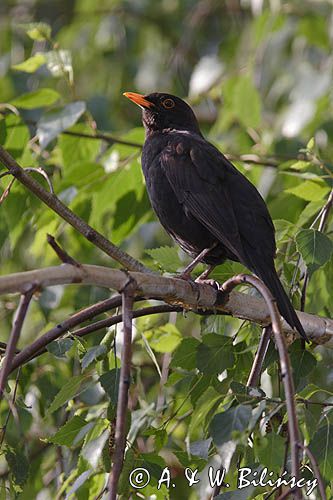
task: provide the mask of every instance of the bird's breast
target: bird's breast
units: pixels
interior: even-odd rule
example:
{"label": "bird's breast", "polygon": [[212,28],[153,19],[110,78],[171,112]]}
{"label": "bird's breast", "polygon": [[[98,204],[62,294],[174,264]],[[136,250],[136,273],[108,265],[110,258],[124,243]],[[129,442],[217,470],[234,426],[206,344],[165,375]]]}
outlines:
{"label": "bird's breast", "polygon": [[161,159],[163,155],[164,148],[168,146],[167,141],[163,147],[158,147],[153,144],[149,144],[144,146],[142,158],[142,166],[149,198],[153,209],[165,230],[172,236],[185,252],[195,256],[206,246],[211,246],[215,239],[211,233],[179,202],[162,166]]}

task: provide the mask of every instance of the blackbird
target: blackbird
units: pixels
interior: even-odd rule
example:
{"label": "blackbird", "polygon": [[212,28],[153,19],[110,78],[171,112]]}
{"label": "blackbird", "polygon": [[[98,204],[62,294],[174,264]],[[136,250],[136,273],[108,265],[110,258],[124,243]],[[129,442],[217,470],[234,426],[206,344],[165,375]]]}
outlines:
{"label": "blackbird", "polygon": [[200,261],[210,265],[205,274],[206,278],[214,266],[222,263],[227,259],[240,262],[261,279],[276,299],[279,311],[292,328],[296,329],[303,338],[307,339],[303,328],[275,270],[274,261],[276,249],[274,227],[265,202],[253,184],[214,146],[205,140],[200,130],[196,117],[190,106],[178,97],[164,93],[152,93],[145,96],[127,91],[124,95],[142,108],[142,119],[146,134],[142,155],[142,166],[149,197],[154,211],[165,229],[186,253],[190,254],[194,260],[186,269],[182,276],[189,276],[192,269]]}

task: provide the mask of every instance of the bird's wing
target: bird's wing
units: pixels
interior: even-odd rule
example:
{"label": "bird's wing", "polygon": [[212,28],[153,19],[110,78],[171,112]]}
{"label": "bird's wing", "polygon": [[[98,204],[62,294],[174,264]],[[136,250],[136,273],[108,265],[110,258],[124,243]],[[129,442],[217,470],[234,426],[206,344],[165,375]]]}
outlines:
{"label": "bird's wing", "polygon": [[180,203],[215,236],[218,240],[244,264],[253,269],[255,263],[250,262],[248,253],[252,246],[252,261],[255,254],[269,259],[273,258],[275,251],[274,229],[265,204],[255,187],[213,146],[206,141],[180,137],[175,137],[163,151],[161,157],[161,165]]}

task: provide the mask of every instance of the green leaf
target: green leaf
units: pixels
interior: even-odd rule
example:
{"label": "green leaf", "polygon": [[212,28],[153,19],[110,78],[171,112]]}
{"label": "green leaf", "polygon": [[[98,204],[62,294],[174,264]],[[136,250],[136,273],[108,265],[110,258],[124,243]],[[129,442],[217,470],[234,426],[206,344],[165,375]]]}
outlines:
{"label": "green leaf", "polygon": [[165,446],[168,440],[168,435],[165,429],[159,429],[152,427],[143,432],[144,436],[154,436],[154,448],[155,452],[159,452],[160,449],[164,446]]}
{"label": "green leaf", "polygon": [[175,325],[168,323],[160,327],[145,332],[145,336],[149,342],[150,347],[156,351],[162,353],[172,352],[179,344],[181,341],[181,334]]}
{"label": "green leaf", "polygon": [[46,63],[45,55],[41,54],[42,53],[37,53],[37,54],[29,58],[23,62],[12,66],[12,69],[28,73],[33,73],[43,65]]}
{"label": "green leaf", "polygon": [[60,99],[60,94],[54,90],[49,88],[43,88],[36,91],[23,94],[11,101],[11,104],[19,108],[28,109],[34,109],[34,108],[50,106]]}
{"label": "green leaf", "polygon": [[71,419],[63,426],[51,437],[46,440],[55,444],[67,446],[71,446],[80,430],[86,425],[87,425],[87,421],[81,417],[76,415]]}
{"label": "green leaf", "polygon": [[177,458],[184,469],[187,467],[191,468],[192,470],[197,469],[200,471],[207,465],[207,460],[201,458],[201,457],[189,455],[191,456],[189,457],[187,452],[185,451],[173,451],[173,453]]}
{"label": "green leaf", "polygon": [[331,480],[333,475],[333,426],[328,419],[324,419],[324,423],[318,430],[314,435],[309,445],[310,450],[316,458],[316,460],[319,464],[321,473],[326,479]]}
{"label": "green leaf", "polygon": [[291,345],[289,352],[291,365],[293,369],[293,375],[296,391],[300,383],[300,382],[304,381],[305,377],[316,367],[317,363],[315,356],[303,347],[300,341],[296,341]]}
{"label": "green leaf", "polygon": [[83,357],[81,361],[82,370],[85,370],[93,361],[97,360],[102,357],[106,354],[106,346],[102,344],[103,345],[92,346],[94,347],[89,348],[87,352]]}
{"label": "green leaf", "polygon": [[202,343],[200,343],[197,349],[197,368],[202,372],[208,375],[218,374],[222,372],[226,369],[232,367],[235,361],[235,357],[233,351],[233,343],[232,338],[216,334],[209,333],[204,335]]}
{"label": "green leaf", "polygon": [[[72,181],[81,182],[85,179],[80,179],[79,171],[77,170],[82,163],[91,165],[95,164],[95,170],[99,170],[98,175],[103,176],[105,172],[101,165],[94,163],[100,151],[101,145],[101,141],[93,138],[82,137],[64,134],[59,137],[58,144],[62,154],[63,163],[65,167],[64,175],[66,180],[70,174],[73,178]],[[78,123],[69,129],[69,132],[87,134],[93,136],[95,131],[85,123]],[[86,182],[90,180],[92,176],[89,176]],[[72,170],[74,166],[76,170]],[[86,177],[86,173],[84,173],[84,177]]]}
{"label": "green leaf", "polygon": [[84,390],[91,381],[91,374],[84,374],[72,377],[61,389],[55,397],[47,411],[48,415],[54,412],[70,400],[74,398]]}
{"label": "green leaf", "polygon": [[308,43],[312,44],[321,48],[329,50],[330,48],[330,39],[329,32],[328,21],[327,17],[320,14],[316,14],[312,11],[311,15],[306,15],[300,18],[299,25],[299,34],[303,35],[307,39]]}
{"label": "green leaf", "polygon": [[246,127],[258,127],[261,120],[261,102],[259,93],[253,84],[252,79],[248,76],[241,76],[237,81],[233,94],[233,111],[241,123]]}
{"label": "green leaf", "polygon": [[71,487],[67,493],[66,498],[67,499],[71,498],[77,490],[89,480],[91,475],[93,474],[94,470],[91,468],[81,473],[75,480],[71,486]]}
{"label": "green leaf", "polygon": [[197,436],[197,431],[199,427],[205,428],[206,422],[206,418],[209,412],[215,407],[219,404],[223,397],[221,394],[216,391],[213,387],[209,386],[201,396],[196,400],[191,417],[189,428],[189,433],[191,436],[193,432]]}
{"label": "green leaf", "polygon": [[107,395],[110,397],[111,402],[115,405],[117,404],[118,394],[120,375],[120,368],[114,368],[100,376],[99,381]]}
{"label": "green leaf", "polygon": [[297,248],[301,255],[306,265],[310,275],[319,268],[329,261],[332,255],[333,249],[333,242],[324,234],[314,229],[305,229],[297,233],[296,238],[296,242]]}
{"label": "green leaf", "polygon": [[82,101],[77,101],[69,104],[59,111],[50,112],[44,115],[39,121],[37,127],[37,134],[41,147],[44,148],[63,131],[73,126],[80,117],[86,111],[86,104]]}
{"label": "green leaf", "polygon": [[10,471],[13,476],[14,482],[18,485],[22,486],[26,481],[28,477],[29,473],[29,463],[25,455],[22,451],[11,449],[13,448],[8,448],[5,452],[6,461],[7,461]]}
{"label": "green leaf", "polygon": [[51,343],[46,346],[47,351],[48,351],[56,357],[61,358],[66,358],[65,354],[70,350],[74,342],[71,338],[64,338],[64,339],[52,341]]}
{"label": "green leaf", "polygon": [[155,262],[159,265],[162,270],[174,273],[183,265],[179,257],[178,250],[176,247],[165,246],[157,248],[144,251],[153,258]]}
{"label": "green leaf", "polygon": [[317,181],[311,180],[307,180],[302,182],[295,187],[289,188],[284,191],[307,201],[317,201],[322,200],[329,191],[329,187],[324,181],[318,180]]}
{"label": "green leaf", "polygon": [[266,465],[264,466],[268,468],[268,470],[277,471],[281,469],[281,464],[283,463],[285,452],[285,439],[279,435],[273,432],[269,432],[265,437],[258,439],[255,446],[258,457],[261,463]]}
{"label": "green leaf", "polygon": [[196,368],[196,362],[197,348],[200,343],[197,339],[191,337],[191,338],[184,338],[174,352],[172,358],[170,365],[172,367],[178,367],[182,368],[186,370],[192,370]]}
{"label": "green leaf", "polygon": [[301,160],[296,162],[289,166],[294,170],[303,170],[307,168],[313,164],[309,161],[308,161]]}
{"label": "green leaf", "polygon": [[211,446],[212,440],[211,438],[208,439],[196,441],[190,443],[190,451],[191,455],[197,456],[203,458],[204,460],[208,460],[208,454],[210,446]]}
{"label": "green leaf", "polygon": [[298,218],[297,223],[298,228],[301,228],[305,226],[310,220],[314,218],[314,215],[318,213],[321,209],[323,204],[322,200],[317,201],[311,202],[306,205],[304,209],[301,213]]}
{"label": "green leaf", "polygon": [[[118,227],[121,228],[121,222],[127,225],[128,219],[135,220],[137,216],[136,210],[133,210],[133,206],[137,208],[145,190],[144,187],[142,173],[137,161],[133,160],[130,164],[108,175],[103,184],[102,188],[93,195],[92,209],[89,222],[93,227],[107,234],[112,234],[112,238],[113,242],[117,243],[114,237],[113,226],[115,222],[113,217],[116,211],[118,212]],[[119,221],[120,212],[123,215],[124,221]],[[117,202],[121,203],[121,211],[117,206]],[[126,205],[123,201],[127,201]]]}
{"label": "green leaf", "polygon": [[41,22],[31,22],[33,23],[29,23],[19,24],[18,26],[24,29],[26,33],[32,40],[41,41],[45,40],[49,40],[51,36],[51,27],[47,23]]}
{"label": "green leaf", "polygon": [[224,444],[224,443],[233,439],[233,433],[236,431],[241,432],[245,430],[249,424],[252,414],[252,410],[250,406],[243,405],[239,405],[231,408],[222,413],[215,415],[211,423],[210,430],[213,440],[218,447]]}

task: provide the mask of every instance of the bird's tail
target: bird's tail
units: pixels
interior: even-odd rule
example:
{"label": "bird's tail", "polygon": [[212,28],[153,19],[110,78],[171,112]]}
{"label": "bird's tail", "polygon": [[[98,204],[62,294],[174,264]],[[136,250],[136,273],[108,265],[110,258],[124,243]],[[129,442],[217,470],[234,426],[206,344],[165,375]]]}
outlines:
{"label": "bird's tail", "polygon": [[299,319],[291,302],[286,293],[274,268],[268,271],[265,269],[263,273],[257,271],[256,273],[259,277],[269,289],[273,295],[277,302],[277,305],[280,313],[287,322],[292,328],[297,330],[302,337],[308,342],[308,338]]}

